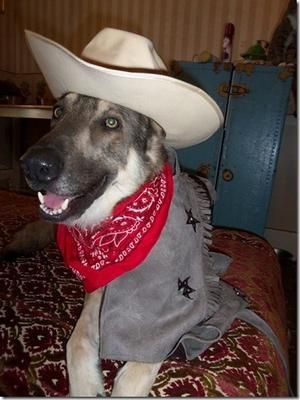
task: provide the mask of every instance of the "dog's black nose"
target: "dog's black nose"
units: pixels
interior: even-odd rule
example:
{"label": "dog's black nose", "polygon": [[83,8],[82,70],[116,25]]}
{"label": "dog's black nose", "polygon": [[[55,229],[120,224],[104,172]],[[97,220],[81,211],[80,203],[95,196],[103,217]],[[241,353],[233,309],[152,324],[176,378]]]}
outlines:
{"label": "dog's black nose", "polygon": [[62,158],[58,151],[54,149],[45,147],[45,148],[36,146],[30,149],[21,157],[20,162],[21,166],[26,177],[31,183],[41,184],[42,183],[46,184],[58,178],[63,168],[63,163]]}

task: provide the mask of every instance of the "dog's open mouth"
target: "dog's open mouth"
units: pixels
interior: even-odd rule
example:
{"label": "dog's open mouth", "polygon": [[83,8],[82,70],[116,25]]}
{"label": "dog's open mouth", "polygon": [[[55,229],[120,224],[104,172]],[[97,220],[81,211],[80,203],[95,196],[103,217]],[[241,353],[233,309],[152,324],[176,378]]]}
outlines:
{"label": "dog's open mouth", "polygon": [[51,218],[57,216],[61,217],[68,212],[69,205],[73,198],[57,195],[53,193],[49,192],[38,192],[38,196],[40,203],[40,207],[43,213],[47,216]]}
{"label": "dog's open mouth", "polygon": [[93,202],[97,198],[102,195],[106,187],[108,180],[108,175],[104,175],[102,179],[83,193],[70,195],[60,195],[50,191],[42,190],[37,193],[43,218],[49,220],[56,222],[61,222],[75,216],[80,216]]}

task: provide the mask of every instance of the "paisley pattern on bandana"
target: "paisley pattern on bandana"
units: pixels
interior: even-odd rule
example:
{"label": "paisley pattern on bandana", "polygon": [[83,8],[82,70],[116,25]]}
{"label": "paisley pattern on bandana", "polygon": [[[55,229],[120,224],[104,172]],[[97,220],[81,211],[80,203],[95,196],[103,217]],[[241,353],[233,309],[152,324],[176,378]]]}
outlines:
{"label": "paisley pattern on bandana", "polygon": [[57,239],[58,245],[63,255],[66,264],[83,282],[86,291],[90,292],[104,285],[141,264],[157,241],[165,224],[173,194],[173,179],[170,165],[166,164],[163,170],[152,180],[143,185],[141,189],[128,198],[120,202],[115,208],[112,216],[108,218],[100,225],[91,229],[86,229],[61,225],[58,228]]}

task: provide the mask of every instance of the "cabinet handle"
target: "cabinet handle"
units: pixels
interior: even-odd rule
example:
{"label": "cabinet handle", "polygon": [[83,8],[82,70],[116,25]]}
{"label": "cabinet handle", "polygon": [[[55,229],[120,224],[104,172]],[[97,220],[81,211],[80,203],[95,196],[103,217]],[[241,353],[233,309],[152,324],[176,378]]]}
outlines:
{"label": "cabinet handle", "polygon": [[233,180],[234,176],[233,172],[229,169],[224,169],[223,172],[223,177],[224,181],[229,182],[232,180]]}
{"label": "cabinet handle", "polygon": [[248,95],[250,91],[248,87],[245,85],[233,83],[230,86],[226,81],[225,83],[221,83],[219,86],[218,93],[222,96],[226,97],[229,95],[237,97]]}

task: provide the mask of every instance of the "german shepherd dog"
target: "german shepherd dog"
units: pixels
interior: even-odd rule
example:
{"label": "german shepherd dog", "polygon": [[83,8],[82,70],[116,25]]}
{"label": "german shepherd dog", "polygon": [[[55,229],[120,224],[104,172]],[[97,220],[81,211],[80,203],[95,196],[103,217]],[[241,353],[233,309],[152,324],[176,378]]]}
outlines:
{"label": "german shepherd dog", "polygon": [[[121,106],[103,100],[71,93],[60,98],[54,108],[50,132],[44,136],[21,157],[21,163],[28,185],[37,192],[40,200],[42,220],[26,226],[5,249],[6,253],[25,253],[43,247],[53,240],[55,223],[88,227],[98,224],[110,215],[115,205],[121,200],[136,192],[139,187],[158,173],[162,168],[167,158],[167,153],[164,143],[165,133],[157,123],[145,116]],[[99,319],[102,295],[104,288],[99,288],[86,296],[82,313],[67,345],[67,366],[70,386],[69,391],[70,396],[104,396],[103,381],[100,369],[99,350]],[[161,363],[154,364],[128,361],[118,374],[115,381],[112,396],[147,396],[154,382]]]}

